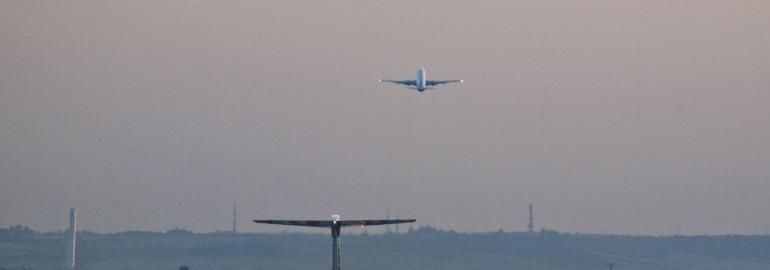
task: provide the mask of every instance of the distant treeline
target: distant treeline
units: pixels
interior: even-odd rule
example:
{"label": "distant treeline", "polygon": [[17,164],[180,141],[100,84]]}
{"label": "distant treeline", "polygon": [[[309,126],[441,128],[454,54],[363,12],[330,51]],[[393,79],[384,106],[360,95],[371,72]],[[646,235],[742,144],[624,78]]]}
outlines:
{"label": "distant treeline", "polygon": [[[615,270],[622,269],[770,269],[770,236],[665,236],[661,237],[562,233],[550,230],[542,230],[538,233],[509,232],[463,233],[421,227],[402,234],[342,234],[342,260],[344,269],[595,269],[607,269],[610,263]],[[190,270],[206,269],[322,269],[331,265],[330,236],[324,233],[195,233],[182,229],[177,228],[164,232],[141,232],[137,231],[104,234],[83,232],[78,235],[77,270],[104,269],[177,269],[188,265]],[[25,227],[19,225],[0,230],[0,269],[62,269],[67,246],[65,232],[37,233]]]}

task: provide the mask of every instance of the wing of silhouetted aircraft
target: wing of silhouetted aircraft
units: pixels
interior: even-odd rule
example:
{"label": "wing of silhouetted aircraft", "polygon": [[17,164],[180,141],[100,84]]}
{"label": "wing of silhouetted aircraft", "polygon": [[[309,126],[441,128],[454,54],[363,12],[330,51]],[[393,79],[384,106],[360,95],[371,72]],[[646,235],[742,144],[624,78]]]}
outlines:
{"label": "wing of silhouetted aircraft", "polygon": [[418,83],[417,82],[416,80],[380,80],[380,82],[388,82],[393,83],[406,85],[410,85],[414,86]]}
{"label": "wing of silhouetted aircraft", "polygon": [[281,225],[303,226],[310,227],[331,227],[335,222],[340,224],[340,226],[359,226],[382,225],[390,224],[407,223],[415,222],[415,219],[408,219],[404,220],[341,220],[337,221],[323,220],[252,220],[256,223],[274,224]]}
{"label": "wing of silhouetted aircraft", "polygon": [[312,227],[331,227],[334,221],[326,220],[252,220],[256,223],[274,224],[283,225],[303,226]]}
{"label": "wing of silhouetted aircraft", "polygon": [[342,224],[340,225],[343,226],[360,226],[381,225],[391,224],[406,223],[416,222],[416,219],[404,219],[402,220],[345,220],[337,221]]}
{"label": "wing of silhouetted aircraft", "polygon": [[446,80],[442,81],[432,80],[427,80],[425,84],[428,86],[433,86],[441,84],[453,83],[457,82],[461,82],[464,80]]}

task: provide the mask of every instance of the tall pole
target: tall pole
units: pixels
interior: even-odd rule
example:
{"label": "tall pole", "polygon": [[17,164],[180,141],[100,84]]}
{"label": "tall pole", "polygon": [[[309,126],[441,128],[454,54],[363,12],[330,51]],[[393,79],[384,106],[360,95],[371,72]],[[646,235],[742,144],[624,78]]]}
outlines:
{"label": "tall pole", "polygon": [[533,205],[534,204],[530,203],[529,208],[529,221],[527,229],[528,233],[533,234],[534,232],[533,212]]}
{"label": "tall pole", "polygon": [[76,261],[76,230],[77,232],[76,224],[77,226],[76,218],[77,214],[75,208],[71,208],[70,215],[70,224],[68,234],[68,242],[70,246],[68,248],[68,252],[67,263],[65,268],[68,270],[74,270]]}
{"label": "tall pole", "polygon": [[232,229],[232,233],[235,234],[236,234],[236,204],[234,201],[233,208],[233,212]]}
{"label": "tall pole", "polygon": [[339,270],[341,269],[340,265],[340,256],[339,241],[339,237],[333,237],[333,270]]}
{"label": "tall pole", "polygon": [[341,228],[341,224],[335,221],[331,226],[333,242],[333,253],[332,264],[333,262],[332,270],[339,270],[341,269],[340,264],[341,266],[340,257],[339,239]]}

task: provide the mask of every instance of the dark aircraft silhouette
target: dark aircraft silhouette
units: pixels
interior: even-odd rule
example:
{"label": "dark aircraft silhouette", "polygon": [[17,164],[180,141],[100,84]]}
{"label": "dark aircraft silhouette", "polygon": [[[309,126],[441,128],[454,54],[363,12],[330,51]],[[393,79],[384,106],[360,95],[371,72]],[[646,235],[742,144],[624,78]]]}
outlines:
{"label": "dark aircraft silhouette", "polygon": [[327,228],[330,228],[333,240],[332,270],[340,270],[339,236],[340,236],[341,227],[350,226],[368,226],[415,222],[417,219],[377,220],[340,220],[340,215],[333,215],[331,220],[252,220],[256,223],[274,224],[283,225],[301,226]]}

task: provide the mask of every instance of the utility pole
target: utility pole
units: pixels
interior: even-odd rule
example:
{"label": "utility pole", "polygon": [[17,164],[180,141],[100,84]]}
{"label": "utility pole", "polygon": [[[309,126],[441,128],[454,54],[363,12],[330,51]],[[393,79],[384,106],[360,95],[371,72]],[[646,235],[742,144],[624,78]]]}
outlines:
{"label": "utility pole", "polygon": [[70,221],[68,235],[68,249],[67,260],[66,264],[65,269],[72,270],[76,269],[76,247],[77,225],[77,212],[75,208],[71,208],[70,213]]}
{"label": "utility pole", "polygon": [[530,234],[534,234],[534,230],[533,211],[533,205],[534,204],[530,203],[529,208],[529,224],[528,222],[527,232]]}
{"label": "utility pole", "polygon": [[232,229],[232,234],[236,234],[236,212],[237,208],[235,201],[233,204],[233,212]]}

